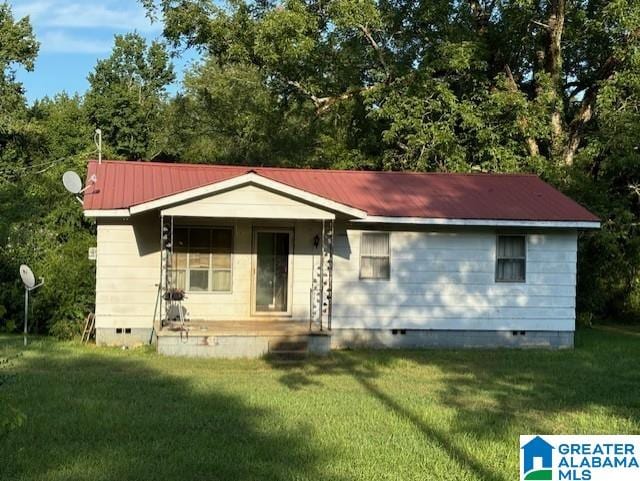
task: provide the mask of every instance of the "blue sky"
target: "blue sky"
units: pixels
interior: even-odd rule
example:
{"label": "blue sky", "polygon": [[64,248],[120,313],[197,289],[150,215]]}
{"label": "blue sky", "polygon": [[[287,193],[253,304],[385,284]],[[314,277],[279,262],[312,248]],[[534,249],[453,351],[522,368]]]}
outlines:
{"label": "blue sky", "polygon": [[[40,49],[34,72],[19,71],[18,75],[26,90],[27,97],[30,101],[64,91],[71,94],[75,92],[84,93],[88,87],[87,77],[95,65],[97,59],[108,57],[112,48],[114,34],[136,31],[150,40],[160,38],[162,26],[158,23],[152,24],[145,16],[145,11],[136,0],[103,0],[99,1],[67,0],[13,0],[9,2],[16,19],[29,16],[37,38],[40,43]],[[180,80],[185,66],[190,64],[195,58],[194,53],[188,53],[180,59],[174,59],[175,70]],[[169,89],[174,93],[179,86],[179,80]]]}

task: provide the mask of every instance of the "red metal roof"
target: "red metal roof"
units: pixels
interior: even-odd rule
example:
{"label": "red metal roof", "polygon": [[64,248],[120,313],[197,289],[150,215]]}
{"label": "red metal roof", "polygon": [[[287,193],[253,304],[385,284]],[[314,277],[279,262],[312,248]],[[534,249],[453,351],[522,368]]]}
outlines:
{"label": "red metal roof", "polygon": [[496,174],[464,174],[420,173],[295,169],[142,162],[104,161],[100,164],[91,160],[88,169],[88,178],[94,174],[97,178],[96,186],[85,191],[84,204],[85,210],[122,209],[253,172],[264,177],[367,212],[368,216],[413,217],[453,219],[475,219],[598,222],[598,218],[587,210],[534,175]]}

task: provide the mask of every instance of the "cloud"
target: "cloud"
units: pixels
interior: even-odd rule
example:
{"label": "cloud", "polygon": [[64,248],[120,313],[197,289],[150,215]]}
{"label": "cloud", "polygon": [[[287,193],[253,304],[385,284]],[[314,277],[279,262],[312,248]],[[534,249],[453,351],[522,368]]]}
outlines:
{"label": "cloud", "polygon": [[75,36],[62,31],[55,30],[44,32],[39,38],[41,45],[41,52],[54,53],[71,53],[76,54],[80,53],[89,54],[102,54],[110,52],[112,47],[112,40],[104,40],[87,38],[82,36]]}
{"label": "cloud", "polygon": [[159,31],[162,27],[157,23],[153,24],[146,18],[144,9],[136,2],[128,0],[93,2],[84,2],[76,0],[19,0],[13,2],[12,9],[15,17],[19,18],[29,15],[33,25],[39,30],[50,28],[73,29],[114,29],[124,31],[137,30],[143,32]]}

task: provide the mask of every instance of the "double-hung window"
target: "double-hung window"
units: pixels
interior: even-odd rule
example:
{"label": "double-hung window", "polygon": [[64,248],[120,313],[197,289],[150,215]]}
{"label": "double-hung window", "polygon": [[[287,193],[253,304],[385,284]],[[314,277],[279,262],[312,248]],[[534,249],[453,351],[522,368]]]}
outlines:
{"label": "double-hung window", "polygon": [[360,255],[360,279],[390,279],[390,260],[389,233],[367,232],[363,232],[361,236]]}
{"label": "double-hung window", "polygon": [[231,228],[207,228],[194,227],[190,228],[175,228],[174,233],[174,256],[172,270],[172,285],[189,292],[202,292],[206,291],[223,292],[231,292],[233,232]]}
{"label": "double-hung window", "polygon": [[525,282],[526,278],[526,236],[522,235],[498,235],[496,249],[496,274],[495,278],[497,282]]}

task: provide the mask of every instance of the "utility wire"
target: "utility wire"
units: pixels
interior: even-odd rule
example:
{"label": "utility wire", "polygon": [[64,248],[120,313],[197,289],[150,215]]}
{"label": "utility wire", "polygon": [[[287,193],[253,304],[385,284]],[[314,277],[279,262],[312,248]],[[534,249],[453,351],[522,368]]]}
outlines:
{"label": "utility wire", "polygon": [[39,163],[15,167],[13,173],[6,175],[0,175],[0,181],[7,183],[13,183],[20,178],[31,174],[42,174],[55,166],[66,161],[75,159],[80,157],[84,157],[96,153],[97,149],[84,152]]}

